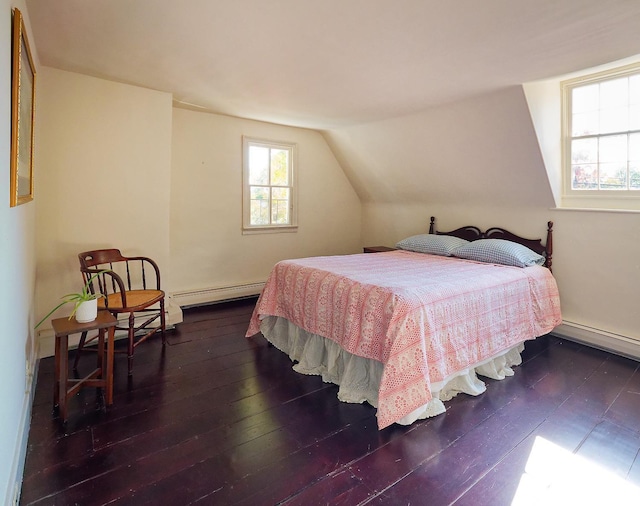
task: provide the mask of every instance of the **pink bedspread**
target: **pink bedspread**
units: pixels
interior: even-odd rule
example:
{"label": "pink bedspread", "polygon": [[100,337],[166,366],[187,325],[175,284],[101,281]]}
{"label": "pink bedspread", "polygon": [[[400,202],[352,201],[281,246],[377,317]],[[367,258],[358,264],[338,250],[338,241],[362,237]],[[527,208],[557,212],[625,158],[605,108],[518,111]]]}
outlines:
{"label": "pink bedspread", "polygon": [[546,334],[561,323],[560,304],[556,282],[547,268],[537,266],[524,268],[509,267],[404,251],[309,258],[279,262],[273,269],[256,306],[246,336],[258,334],[261,314],[284,317],[306,331],[331,339],[348,352],[384,363],[378,399],[378,427],[384,428],[431,400],[430,383],[443,380],[454,373],[479,363],[523,341]]}

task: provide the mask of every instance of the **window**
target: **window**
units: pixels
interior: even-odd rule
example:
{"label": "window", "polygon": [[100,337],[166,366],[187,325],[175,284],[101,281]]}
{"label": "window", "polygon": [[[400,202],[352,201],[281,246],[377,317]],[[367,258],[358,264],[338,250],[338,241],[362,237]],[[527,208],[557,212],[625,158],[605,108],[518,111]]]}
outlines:
{"label": "window", "polygon": [[295,202],[296,193],[295,184],[296,144],[269,141],[243,137],[244,174],[243,197],[243,229],[246,233],[276,231],[295,231],[297,224]]}
{"label": "window", "polygon": [[631,65],[620,69],[562,82],[563,100],[564,175],[564,193],[569,196],[630,197],[640,197],[640,65]]}

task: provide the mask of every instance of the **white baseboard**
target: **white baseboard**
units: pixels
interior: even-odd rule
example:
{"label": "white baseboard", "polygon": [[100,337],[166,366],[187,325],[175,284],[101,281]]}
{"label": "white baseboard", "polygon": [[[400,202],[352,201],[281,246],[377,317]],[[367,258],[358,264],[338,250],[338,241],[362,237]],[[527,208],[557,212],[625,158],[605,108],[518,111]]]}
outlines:
{"label": "white baseboard", "polygon": [[613,333],[572,322],[564,321],[562,325],[553,330],[553,334],[566,339],[631,358],[635,360],[640,360],[640,339]]}
{"label": "white baseboard", "polygon": [[181,291],[172,293],[171,298],[181,307],[185,307],[194,306],[223,301],[259,295],[266,282],[253,283],[231,286],[207,288]]}

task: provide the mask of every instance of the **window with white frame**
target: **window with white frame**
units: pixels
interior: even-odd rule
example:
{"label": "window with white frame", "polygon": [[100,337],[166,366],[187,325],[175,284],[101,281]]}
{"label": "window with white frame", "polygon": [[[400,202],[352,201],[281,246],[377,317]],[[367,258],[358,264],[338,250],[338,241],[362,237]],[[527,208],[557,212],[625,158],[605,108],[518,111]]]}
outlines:
{"label": "window with white frame", "polygon": [[295,231],[297,225],[295,201],[296,193],[295,180],[296,148],[295,144],[243,137],[243,163],[244,167],[243,176],[243,228],[244,232]]}
{"label": "window with white frame", "polygon": [[640,65],[631,65],[623,68],[562,82],[563,100],[564,178],[564,193],[569,196],[640,197]]}

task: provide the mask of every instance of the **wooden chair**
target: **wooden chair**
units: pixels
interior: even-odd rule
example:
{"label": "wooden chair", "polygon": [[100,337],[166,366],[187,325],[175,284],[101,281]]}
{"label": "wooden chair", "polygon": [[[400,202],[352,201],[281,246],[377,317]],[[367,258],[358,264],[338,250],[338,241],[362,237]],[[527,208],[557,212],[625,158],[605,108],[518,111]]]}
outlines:
{"label": "wooden chair", "polygon": [[[84,281],[88,282],[92,275],[105,270],[90,283],[91,293],[100,293],[104,296],[98,300],[98,308],[109,310],[119,321],[115,328],[116,332],[126,330],[128,335],[128,344],[126,352],[128,357],[128,374],[132,375],[133,356],[135,348],[157,332],[161,332],[163,347],[166,343],[165,328],[164,293],[161,289],[159,268],[151,258],[140,256],[125,258],[118,249],[102,249],[79,253],[80,268]],[[85,331],[81,336],[74,362],[74,370],[76,370],[80,355],[86,344],[96,338],[88,339]],[[127,315],[126,326],[120,319],[123,315]]]}

